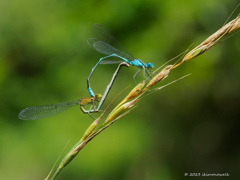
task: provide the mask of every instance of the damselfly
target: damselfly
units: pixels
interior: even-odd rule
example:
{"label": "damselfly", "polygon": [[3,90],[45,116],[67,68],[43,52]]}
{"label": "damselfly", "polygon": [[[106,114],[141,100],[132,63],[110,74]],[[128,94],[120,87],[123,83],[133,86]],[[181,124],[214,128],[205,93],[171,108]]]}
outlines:
{"label": "damselfly", "polygon": [[[109,31],[105,29],[102,25],[98,24],[93,24],[93,30],[96,34],[98,37],[98,39],[92,38],[88,39],[88,44],[94,49],[100,53],[101,53],[108,56],[106,56],[101,58],[100,59],[97,63],[92,69],[87,79],[87,87],[90,94],[90,96],[94,97],[94,94],[90,86],[90,84],[89,80],[95,69],[99,64],[112,64],[119,63],[124,61],[131,65],[141,68],[139,70],[133,77],[137,85],[136,78],[136,77],[141,70],[143,69],[144,74],[143,74],[145,78],[145,71],[148,75],[147,71],[152,72],[148,69],[153,68],[153,64],[151,63],[146,64],[142,61],[133,57],[113,36]],[[115,57],[121,60],[122,61],[103,60],[111,57]]]}
{"label": "damselfly", "polygon": [[[89,113],[92,113],[99,112],[101,107],[107,96],[118,73],[121,67],[124,66],[130,66],[125,62],[120,64],[119,65],[112,77],[108,85],[105,90],[103,95],[99,94],[94,95],[94,97],[86,97],[76,100],[55,104],[46,105],[30,107],[24,109],[19,113],[18,117],[23,120],[33,120],[45,118],[58,114],[74,106],[80,105],[80,109],[81,109],[83,113],[88,113],[93,119],[94,117]],[[91,105],[89,110],[85,110],[83,107],[87,105]],[[96,102],[99,102],[97,108],[96,106]]]}

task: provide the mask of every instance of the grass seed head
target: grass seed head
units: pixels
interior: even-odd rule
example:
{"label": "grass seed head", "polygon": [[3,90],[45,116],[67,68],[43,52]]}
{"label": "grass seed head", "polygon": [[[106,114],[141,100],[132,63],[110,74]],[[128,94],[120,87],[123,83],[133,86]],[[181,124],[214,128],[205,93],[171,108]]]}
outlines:
{"label": "grass seed head", "polygon": [[133,107],[139,100],[140,99],[136,99],[134,100],[133,100],[122,105],[118,108],[115,108],[109,115],[104,123],[105,124],[110,122],[118,117],[122,114],[127,110]]}
{"label": "grass seed head", "polygon": [[146,82],[146,80],[145,80],[141,82],[127,95],[128,96],[124,99],[127,101],[128,101],[138,96],[143,92],[141,91]]}
{"label": "grass seed head", "polygon": [[173,66],[174,65],[169,65],[166,67],[161,71],[154,77],[152,79],[147,85],[144,89],[143,92],[150,88],[152,86],[156,84],[166,78],[168,75]]}

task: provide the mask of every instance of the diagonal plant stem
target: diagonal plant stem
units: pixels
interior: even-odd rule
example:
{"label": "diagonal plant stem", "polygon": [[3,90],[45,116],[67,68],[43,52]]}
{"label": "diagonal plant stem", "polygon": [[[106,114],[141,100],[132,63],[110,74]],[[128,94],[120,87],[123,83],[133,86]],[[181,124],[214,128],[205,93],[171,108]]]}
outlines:
{"label": "diagonal plant stem", "polygon": [[[87,129],[81,139],[69,152],[62,161],[54,174],[51,179],[55,179],[64,167],[66,167],[76,156],[84,146],[100,133],[119,119],[129,113],[132,108],[141,100],[152,93],[168,85],[177,81],[177,80],[173,81],[163,86],[153,89],[154,90],[143,97],[140,96],[151,90],[148,89],[166,78],[169,74],[171,70],[177,67],[185,62],[198,56],[208,50],[213,46],[219,43],[222,38],[231,33],[239,29],[240,27],[240,13],[235,19],[225,25],[216,32],[209,37],[198,46],[191,51],[186,55],[184,57],[182,61],[176,65],[169,65],[164,68],[155,76],[151,79],[149,83],[145,86],[146,80],[139,83],[126,97],[126,98],[121,101],[109,114],[106,119],[98,129],[97,127],[101,119],[112,102],[108,106],[100,116],[100,117],[95,120]],[[187,75],[177,79],[179,80],[189,75]],[[117,97],[116,96],[112,101]]]}

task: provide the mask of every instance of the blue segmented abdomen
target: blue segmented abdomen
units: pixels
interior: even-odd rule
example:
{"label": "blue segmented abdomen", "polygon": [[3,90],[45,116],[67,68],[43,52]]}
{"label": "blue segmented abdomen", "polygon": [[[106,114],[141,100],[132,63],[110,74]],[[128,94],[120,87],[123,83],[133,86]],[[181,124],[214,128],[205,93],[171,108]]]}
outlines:
{"label": "blue segmented abdomen", "polygon": [[94,97],[95,96],[92,90],[90,89],[92,88],[88,88],[88,91],[91,97]]}

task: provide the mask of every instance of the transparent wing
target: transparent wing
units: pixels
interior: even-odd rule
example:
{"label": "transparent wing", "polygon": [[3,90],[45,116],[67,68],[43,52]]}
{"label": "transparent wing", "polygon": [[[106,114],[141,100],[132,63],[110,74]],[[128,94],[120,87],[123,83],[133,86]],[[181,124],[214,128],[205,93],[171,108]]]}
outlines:
{"label": "transparent wing", "polygon": [[69,101],[61,103],[48,105],[38,106],[33,107],[29,107],[24,109],[19,113],[18,117],[23,120],[33,120],[45,118],[55,115],[64,111],[73,106],[80,105],[80,100],[72,100],[74,101]]}
{"label": "transparent wing", "polygon": [[103,60],[99,63],[102,64],[119,64],[123,62],[123,61],[107,60]]}
{"label": "transparent wing", "polygon": [[[94,49],[100,53],[107,55],[110,55],[115,54],[124,58],[126,58],[126,54],[125,54],[114,47],[104,42],[97,39],[91,38],[87,41],[89,45],[90,46]],[[129,60],[129,58],[126,59]]]}
{"label": "transparent wing", "polygon": [[[88,40],[88,44],[94,49],[103,54],[107,55],[116,54],[130,61],[134,60],[134,58],[129,51],[126,50],[113,36],[110,32],[101,25],[99,24],[93,24],[93,30],[97,36],[98,39],[95,39],[95,43],[94,41],[90,39]],[[101,43],[97,43],[97,42],[101,42]],[[102,43],[103,41],[105,43]],[[102,46],[101,48],[99,47]],[[105,49],[106,47],[106,51]]]}

